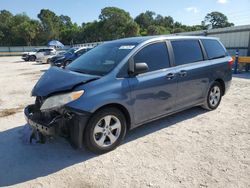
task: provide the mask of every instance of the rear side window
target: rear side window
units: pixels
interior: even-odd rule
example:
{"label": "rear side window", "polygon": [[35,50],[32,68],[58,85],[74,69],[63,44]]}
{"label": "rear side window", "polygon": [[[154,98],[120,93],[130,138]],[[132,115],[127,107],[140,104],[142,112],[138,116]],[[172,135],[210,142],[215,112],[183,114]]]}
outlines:
{"label": "rear side window", "polygon": [[207,39],[203,39],[202,42],[205,49],[207,53],[208,58],[210,59],[214,59],[224,57],[226,56],[226,52],[220,43],[216,40]]}
{"label": "rear side window", "polygon": [[173,41],[171,42],[174,53],[175,61],[176,66],[177,65],[181,65],[196,62],[201,61],[203,60],[203,56],[200,45],[198,40],[176,40],[178,41]]}
{"label": "rear side window", "polygon": [[134,62],[136,63],[140,63],[142,62],[147,63],[148,67],[149,67],[149,71],[153,71],[162,69],[167,68],[170,66],[169,61],[169,56],[165,42],[160,42],[162,43],[158,43],[152,44],[147,46],[137,53],[134,57]]}

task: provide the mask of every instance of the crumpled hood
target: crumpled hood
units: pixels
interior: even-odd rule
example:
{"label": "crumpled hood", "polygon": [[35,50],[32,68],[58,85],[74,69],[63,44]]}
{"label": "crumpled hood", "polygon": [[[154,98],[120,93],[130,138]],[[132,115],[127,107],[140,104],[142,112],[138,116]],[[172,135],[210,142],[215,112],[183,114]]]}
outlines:
{"label": "crumpled hood", "polygon": [[71,90],[74,86],[94,80],[95,80],[101,77],[93,75],[88,75],[75,72],[69,70],[63,69],[56,67],[52,67],[43,74],[45,75],[42,76],[34,87],[32,91],[32,96],[40,96],[44,97],[49,95],[53,93]]}

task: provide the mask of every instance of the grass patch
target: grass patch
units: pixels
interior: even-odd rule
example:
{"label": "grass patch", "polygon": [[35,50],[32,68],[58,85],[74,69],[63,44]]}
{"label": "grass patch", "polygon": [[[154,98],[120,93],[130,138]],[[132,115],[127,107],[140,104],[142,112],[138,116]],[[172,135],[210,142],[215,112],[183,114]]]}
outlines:
{"label": "grass patch", "polygon": [[39,71],[34,71],[36,72],[31,72],[21,73],[18,75],[40,75],[42,73]]}
{"label": "grass patch", "polygon": [[23,108],[21,105],[20,107],[14,108],[12,108],[0,110],[0,117],[3,117],[10,116],[19,112],[23,110]]}

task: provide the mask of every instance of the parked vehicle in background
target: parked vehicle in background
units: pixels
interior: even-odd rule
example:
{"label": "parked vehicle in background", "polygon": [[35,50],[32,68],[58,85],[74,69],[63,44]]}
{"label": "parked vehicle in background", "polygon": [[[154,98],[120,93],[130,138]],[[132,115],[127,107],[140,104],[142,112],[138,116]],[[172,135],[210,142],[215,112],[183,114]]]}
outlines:
{"label": "parked vehicle in background", "polygon": [[59,54],[55,56],[54,55],[51,59],[50,57],[50,64],[52,64],[56,61],[60,59],[68,58],[69,57],[78,49],[80,48],[78,47],[73,47],[69,49],[63,54]]}
{"label": "parked vehicle in background", "polygon": [[37,53],[38,49],[33,49],[32,51],[28,52],[24,52],[22,55],[22,59],[25,61],[35,61],[36,59],[36,55],[35,54]]}
{"label": "parked vehicle in background", "polygon": [[57,51],[53,48],[49,48],[49,49],[39,52],[36,53],[36,62],[39,63],[43,64],[45,63],[49,63],[48,60],[50,58],[51,58],[57,54]]}
{"label": "parked vehicle in background", "polygon": [[56,51],[55,49],[46,47],[44,48],[38,48],[34,49],[30,52],[24,52],[22,56],[22,59],[25,61],[36,61],[37,57],[37,54],[43,52],[47,53],[52,51]]}
{"label": "parked vehicle in background", "polygon": [[56,55],[54,55],[50,57],[47,59],[47,63],[49,63],[55,59],[55,58],[64,56],[65,55],[67,51],[63,50],[59,50],[61,51],[57,51]]}
{"label": "parked vehicle in background", "polygon": [[232,77],[231,68],[233,61],[217,38],[207,37],[153,36],[151,37],[139,37],[116,40],[102,44],[77,59],[63,69],[52,67],[43,75],[32,90],[32,96],[36,97],[35,104],[27,106],[24,112],[28,123],[33,129],[35,135],[40,135],[42,139],[44,135],[52,136],[58,134],[68,135],[72,144],[78,148],[82,147],[83,141],[90,150],[97,153],[103,153],[114,149],[122,142],[128,130],[132,129],[146,123],[195,106],[200,106],[209,110],[215,110],[219,105],[223,95],[228,91]]}
{"label": "parked vehicle in background", "polygon": [[93,48],[87,47],[83,47],[79,48],[72,48],[62,56],[60,56],[56,57],[50,61],[51,66],[64,67],[66,66],[79,57],[83,54],[92,49]]}

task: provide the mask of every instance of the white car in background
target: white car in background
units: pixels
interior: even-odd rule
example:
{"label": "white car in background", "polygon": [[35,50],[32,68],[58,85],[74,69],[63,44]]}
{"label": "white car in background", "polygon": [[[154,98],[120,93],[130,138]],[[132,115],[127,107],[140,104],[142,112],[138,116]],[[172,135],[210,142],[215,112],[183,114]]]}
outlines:
{"label": "white car in background", "polygon": [[48,60],[59,53],[60,52],[57,52],[54,48],[50,48],[47,50],[42,52],[38,52],[36,55],[37,59],[36,57],[36,62],[41,64],[48,63],[50,62]]}
{"label": "white car in background", "polygon": [[22,59],[25,61],[36,61],[37,59],[38,54],[41,53],[53,53],[57,51],[53,48],[46,47],[44,48],[38,48],[31,50],[33,51],[28,52],[24,52],[22,56]]}

